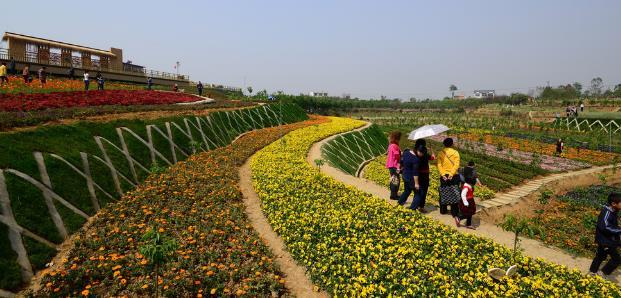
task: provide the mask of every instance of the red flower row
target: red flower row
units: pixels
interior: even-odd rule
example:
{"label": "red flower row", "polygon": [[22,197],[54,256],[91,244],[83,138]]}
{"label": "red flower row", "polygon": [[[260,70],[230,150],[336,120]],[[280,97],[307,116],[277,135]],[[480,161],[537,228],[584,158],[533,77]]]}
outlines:
{"label": "red flower row", "polygon": [[200,98],[181,93],[166,92],[139,90],[107,90],[103,91],[56,92],[45,94],[44,93],[26,94],[0,94],[0,111],[27,111],[49,109],[75,107],[110,105],[149,105],[170,104],[184,102],[191,102],[200,100]]}

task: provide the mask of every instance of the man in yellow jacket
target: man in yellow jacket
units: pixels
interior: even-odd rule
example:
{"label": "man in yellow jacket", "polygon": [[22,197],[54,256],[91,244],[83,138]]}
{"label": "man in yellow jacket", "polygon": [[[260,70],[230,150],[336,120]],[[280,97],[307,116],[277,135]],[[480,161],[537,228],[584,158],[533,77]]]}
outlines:
{"label": "man in yellow jacket", "polygon": [[447,214],[447,206],[451,205],[451,213],[454,217],[458,215],[458,208],[457,204],[459,201],[459,187],[458,189],[459,180],[456,176],[460,165],[460,155],[453,147],[453,138],[446,138],[443,142],[445,148],[441,151],[439,153],[437,157],[437,164],[440,177],[440,183],[441,187],[440,192],[440,214]]}

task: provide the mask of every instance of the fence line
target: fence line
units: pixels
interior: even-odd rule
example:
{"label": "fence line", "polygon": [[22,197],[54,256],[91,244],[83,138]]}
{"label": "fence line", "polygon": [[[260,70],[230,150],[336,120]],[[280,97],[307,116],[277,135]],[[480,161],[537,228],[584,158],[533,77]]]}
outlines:
{"label": "fence line", "polygon": [[[55,249],[59,246],[19,225],[14,217],[5,176],[10,175],[18,177],[40,190],[44,197],[48,212],[58,232],[63,239],[67,239],[69,234],[61,216],[55,206],[55,201],[66,207],[74,213],[86,219],[91,216],[54,192],[53,186],[45,163],[46,157],[58,160],[65,164],[80,177],[84,178],[95,213],[102,207],[97,197],[97,190],[110,199],[117,199],[92,179],[89,158],[98,161],[108,168],[113,181],[114,187],[120,198],[123,194],[121,179],[133,187],[140,183],[137,169],[142,170],[149,174],[151,170],[134,158],[127,145],[126,137],[134,139],[144,146],[150,153],[151,162],[156,165],[159,159],[168,165],[172,164],[159,149],[155,147],[152,134],[153,130],[166,141],[174,162],[178,161],[177,153],[181,153],[184,159],[190,155],[181,148],[174,140],[175,134],[184,137],[193,145],[194,140],[191,127],[198,131],[202,140],[198,148],[203,151],[211,150],[229,144],[234,138],[233,134],[237,135],[256,129],[277,125],[280,120],[270,115],[278,116],[270,105],[251,109],[245,109],[211,114],[205,117],[195,117],[195,122],[187,118],[183,118],[182,122],[185,130],[177,123],[172,121],[164,123],[166,133],[155,125],[146,125],[147,141],[127,127],[117,127],[116,131],[121,147],[101,136],[93,136],[102,157],[80,152],[81,168],[62,157],[52,153],[46,154],[39,152],[32,152],[37,163],[40,176],[40,181],[27,174],[14,169],[0,169],[0,222],[8,227],[8,236],[11,247],[17,255],[17,262],[20,267],[23,282],[27,282],[33,277],[33,270],[23,241],[22,236],[28,237]],[[115,151],[122,154],[131,174],[131,178],[126,177],[113,162],[109,154],[109,150]],[[224,122],[225,115],[228,120],[229,128]],[[245,118],[250,117],[251,125]],[[258,116],[262,121],[255,121]],[[207,135],[211,131],[212,137]],[[268,121],[267,125],[263,115]]]}

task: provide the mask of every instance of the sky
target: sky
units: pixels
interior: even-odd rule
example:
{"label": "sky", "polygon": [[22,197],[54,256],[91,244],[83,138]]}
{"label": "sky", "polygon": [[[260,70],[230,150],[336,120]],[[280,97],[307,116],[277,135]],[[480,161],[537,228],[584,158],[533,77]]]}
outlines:
{"label": "sky", "polygon": [[525,92],[537,86],[566,84],[577,81],[588,87],[592,78],[600,76],[607,87],[621,83],[621,0],[538,0],[504,1],[493,0],[433,1],[353,1],[348,0],[254,1],[123,1],[111,0],[99,2],[19,0],[3,1],[0,30],[24,34],[104,49],[115,47],[123,49],[124,58],[156,70],[174,72],[175,61],[180,61],[180,72],[189,75],[192,80],[242,87],[252,86],[255,91],[266,89],[269,93],[281,90],[287,93],[327,92],[338,97],[344,94],[362,98],[441,98],[450,94],[447,87],[454,83],[466,97],[476,89],[495,89],[499,93]]}

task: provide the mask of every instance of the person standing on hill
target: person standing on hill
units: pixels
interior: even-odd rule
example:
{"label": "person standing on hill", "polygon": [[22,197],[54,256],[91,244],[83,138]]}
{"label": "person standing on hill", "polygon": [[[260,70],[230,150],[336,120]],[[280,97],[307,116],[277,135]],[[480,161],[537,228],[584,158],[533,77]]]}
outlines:
{"label": "person standing on hill", "polygon": [[454,217],[458,216],[459,212],[458,207],[458,203],[461,198],[459,189],[460,179],[457,174],[460,164],[460,155],[456,150],[452,148],[454,142],[452,138],[446,138],[443,142],[444,148],[438,155],[437,164],[440,177],[440,214],[446,214],[449,205],[451,208],[451,215]]}
{"label": "person standing on hill", "polygon": [[15,75],[17,74],[16,67],[16,62],[14,58],[12,57],[10,57],[9,65],[8,70],[9,68],[9,74],[11,75]]}
{"label": "person standing on hill", "polygon": [[562,155],[564,148],[564,144],[563,140],[559,138],[556,143],[556,150],[555,155],[560,156]]}
{"label": "person standing on hill", "polygon": [[401,155],[401,151],[399,147],[399,142],[401,138],[401,132],[397,131],[392,131],[389,136],[389,144],[387,154],[386,167],[389,171],[390,179],[390,199],[394,200],[398,200],[398,193],[400,182],[399,172],[400,168]]}
{"label": "person standing on hill", "polygon": [[152,90],[153,80],[151,77],[148,77],[147,80],[147,88],[148,90]]}
{"label": "person standing on hill", "polygon": [[436,156],[433,152],[429,153],[426,143],[423,139],[418,139],[415,144],[416,152],[415,160],[418,175],[414,177],[415,179],[415,185],[416,192],[412,203],[409,209],[418,210],[422,213],[426,213],[425,207],[427,195],[430,183],[430,175],[429,160],[435,160]]}
{"label": "person standing on hill", "polygon": [[98,90],[102,90],[103,92],[104,88],[104,80],[103,76],[100,75],[97,79]]}
{"label": "person standing on hill", "polygon": [[85,91],[88,91],[90,86],[90,73],[89,75],[88,71],[85,71],[83,77],[84,75],[84,85]]}
{"label": "person standing on hill", "polygon": [[31,83],[29,81],[30,72],[29,71],[29,66],[27,65],[23,68],[22,72],[22,76],[25,84]]}
{"label": "person standing on hill", "polygon": [[[611,193],[608,197],[608,204],[603,207],[598,218],[595,231],[595,241],[598,246],[595,256],[590,267],[590,272],[593,276],[597,274],[607,278],[621,263],[621,257],[618,252],[618,248],[621,244],[620,238],[621,232],[618,221],[618,213],[621,208],[621,193]],[[607,264],[599,272],[601,263],[606,260],[607,256],[611,257]]]}
{"label": "person standing on hill", "polygon": [[198,95],[202,97],[203,89],[203,85],[201,81],[199,81],[197,85],[197,87]]}
{"label": "person standing on hill", "polygon": [[46,83],[47,75],[47,71],[45,66],[44,66],[38,70],[38,75],[41,85],[42,88],[45,87]]}
{"label": "person standing on hill", "polygon": [[1,62],[3,63],[0,66],[0,85],[2,85],[5,83],[7,83],[8,85],[9,80],[8,80],[6,63],[5,62]]}
{"label": "person standing on hill", "polygon": [[583,102],[581,102],[580,105],[580,112],[584,112],[584,107],[585,107]]}

